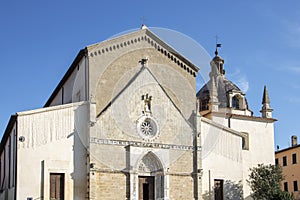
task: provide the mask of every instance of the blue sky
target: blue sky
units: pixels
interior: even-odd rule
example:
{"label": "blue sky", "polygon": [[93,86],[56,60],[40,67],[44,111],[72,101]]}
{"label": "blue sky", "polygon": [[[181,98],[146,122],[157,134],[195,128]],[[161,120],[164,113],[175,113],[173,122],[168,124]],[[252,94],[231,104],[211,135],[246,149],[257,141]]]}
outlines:
{"label": "blue sky", "polygon": [[271,101],[271,105],[274,109],[273,116],[279,120],[275,126],[275,143],[282,148],[287,147],[293,134],[300,136],[299,114],[300,110],[300,65],[298,60],[300,53],[300,1],[273,1],[269,0],[253,1],[224,1],[218,0],[209,2],[196,0],[192,1],[161,1],[155,0],[149,1],[137,0],[119,1],[81,1],[35,0],[17,1],[13,0],[0,2],[0,63],[0,85],[2,94],[0,100],[0,136],[4,131],[10,115],[20,111],[42,107],[72,62],[79,50],[88,45],[99,42],[123,31],[140,27],[144,16],[149,27],[161,27],[171,29],[183,33],[197,41],[212,57],[215,46],[215,35],[219,35],[219,42],[223,44],[219,54],[225,59],[226,76],[242,88],[246,93],[250,108],[256,116],[260,115],[263,86],[267,85]]}

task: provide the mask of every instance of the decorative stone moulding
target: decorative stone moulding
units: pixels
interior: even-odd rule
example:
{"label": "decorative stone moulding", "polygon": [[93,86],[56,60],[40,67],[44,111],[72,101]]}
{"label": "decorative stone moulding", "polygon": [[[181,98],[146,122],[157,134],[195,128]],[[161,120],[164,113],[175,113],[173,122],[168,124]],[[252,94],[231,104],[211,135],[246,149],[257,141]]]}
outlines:
{"label": "decorative stone moulding", "polygon": [[101,56],[99,55],[103,54],[117,50],[120,48],[124,48],[128,46],[132,45],[136,43],[144,41],[156,49],[160,52],[170,60],[172,61],[188,73],[193,76],[196,77],[196,72],[188,67],[182,62],[175,55],[159,46],[157,43],[148,37],[146,36],[143,36],[139,37],[130,39],[127,41],[116,44],[110,45],[111,46],[104,47],[100,50],[96,50],[96,51],[90,53],[89,55],[92,57],[97,56]]}

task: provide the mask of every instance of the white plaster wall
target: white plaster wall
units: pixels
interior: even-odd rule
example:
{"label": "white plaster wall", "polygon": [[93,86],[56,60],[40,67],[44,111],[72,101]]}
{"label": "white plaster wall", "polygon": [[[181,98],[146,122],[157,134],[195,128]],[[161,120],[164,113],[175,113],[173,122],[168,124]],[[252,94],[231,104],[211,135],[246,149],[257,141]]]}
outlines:
{"label": "white plaster wall", "polygon": [[72,102],[78,102],[87,100],[87,98],[88,88],[86,88],[88,83],[86,81],[88,74],[87,70],[88,71],[87,59],[85,57],[79,62],[78,67],[75,71],[77,70],[76,76],[72,85],[70,86],[73,87],[67,90],[73,91],[72,92]]}
{"label": "white plaster wall", "polygon": [[[83,112],[87,109],[87,103],[77,103],[40,109],[18,113],[18,137],[22,136],[26,137],[24,142],[18,142],[17,173],[18,171],[17,194],[18,199],[25,199],[28,197],[35,199],[41,199],[39,198],[49,199],[50,183],[49,176],[51,172],[60,173],[65,173],[65,199],[84,199],[86,191],[86,152],[81,140],[84,134],[79,134],[77,127],[85,127],[77,123],[87,124],[87,112]],[[79,110],[82,121],[76,120]],[[80,131],[85,130],[81,128]],[[87,129],[85,129],[87,134]]]}
{"label": "white plaster wall", "polygon": [[57,93],[55,97],[52,101],[50,105],[51,106],[61,105],[62,103],[62,89],[61,87],[58,93]]}
{"label": "white plaster wall", "polygon": [[[202,162],[203,173],[202,180],[202,197],[205,199],[209,199],[209,194],[213,198],[213,193],[214,179],[223,179],[225,184],[237,185],[239,181],[243,181],[242,142],[242,138],[238,136],[219,127],[217,127],[202,121],[201,126]],[[224,189],[224,193],[225,197],[237,191],[227,191],[225,186]]]}
{"label": "white plaster wall", "polygon": [[228,119],[224,118],[227,116],[225,115],[227,114],[223,113],[221,114],[219,115],[221,116],[213,116],[212,115],[211,120],[221,125],[228,127]]}
{"label": "white plaster wall", "polygon": [[87,88],[86,87],[86,80],[87,70],[86,57],[82,58],[78,65],[73,71],[65,83],[57,94],[51,103],[50,106],[65,104],[73,102],[85,101],[86,99]]}
{"label": "white plaster wall", "polygon": [[[230,118],[230,128],[236,131],[248,133],[249,139],[249,150],[242,150],[242,157],[243,163],[242,167],[243,171],[243,189],[244,197],[249,197],[251,192],[250,188],[247,182],[249,175],[249,169],[256,166],[261,163],[268,164],[274,164],[275,157],[274,154],[274,124],[271,122],[264,122],[254,118],[244,119],[240,119]],[[213,121],[221,124],[228,127],[228,119],[225,119],[225,116],[214,116]]]}
{"label": "white plaster wall", "polygon": [[247,132],[249,135],[249,150],[243,150],[243,163],[244,181],[243,185],[247,185],[247,187],[244,187],[244,193],[246,197],[249,196],[251,191],[246,181],[249,177],[249,169],[256,166],[261,163],[268,164],[274,164],[275,160],[274,151],[274,124],[272,123],[263,122],[246,120],[231,119],[231,127],[235,130],[243,132]]}

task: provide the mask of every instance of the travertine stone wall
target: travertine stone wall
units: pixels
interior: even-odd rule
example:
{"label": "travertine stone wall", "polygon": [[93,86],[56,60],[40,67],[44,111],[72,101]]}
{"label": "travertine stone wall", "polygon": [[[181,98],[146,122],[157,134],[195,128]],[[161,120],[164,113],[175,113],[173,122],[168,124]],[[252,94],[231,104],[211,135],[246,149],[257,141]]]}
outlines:
{"label": "travertine stone wall", "polygon": [[[152,39],[143,30],[95,45],[88,47],[89,54],[90,94],[91,105],[90,114],[93,124],[90,128],[89,161],[93,165],[89,173],[90,178],[89,189],[91,199],[126,199],[126,193],[128,199],[136,199],[138,195],[138,176],[155,176],[157,182],[162,188],[156,188],[156,198],[177,199],[193,199],[194,189],[193,184],[193,136],[195,128],[193,124],[195,109],[195,72],[172,53],[168,52]],[[145,102],[141,97],[147,94],[152,97],[151,102],[151,112],[146,115],[154,120],[157,126],[157,133],[154,137],[149,139],[140,134],[138,125],[140,120],[145,114]],[[145,164],[146,172],[140,168],[143,158],[151,154]],[[145,58],[149,59],[144,65],[138,62]],[[163,181],[160,180],[163,175]]]}
{"label": "travertine stone wall", "polygon": [[181,200],[183,199],[190,200],[194,199],[194,195],[193,184],[194,186],[193,180],[191,176],[170,176],[170,199],[175,200]]}
{"label": "travertine stone wall", "polygon": [[91,193],[90,199],[99,200],[97,199],[114,200],[118,199],[122,200],[126,200],[126,175],[121,173],[112,173],[106,172],[108,173],[100,172],[93,172],[93,174],[91,177],[95,190]]}

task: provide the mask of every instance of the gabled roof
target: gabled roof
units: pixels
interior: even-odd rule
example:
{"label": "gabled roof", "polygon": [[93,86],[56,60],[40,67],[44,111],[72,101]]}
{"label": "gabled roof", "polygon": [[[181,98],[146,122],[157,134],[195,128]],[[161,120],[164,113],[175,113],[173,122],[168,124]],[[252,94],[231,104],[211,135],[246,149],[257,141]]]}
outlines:
{"label": "gabled roof", "polygon": [[110,39],[91,45],[89,45],[85,48],[79,51],[79,52],[69,68],[57,86],[54,90],[49,98],[45,104],[44,107],[48,107],[54,99],[59,92],[62,87],[68,79],[82,58],[87,55],[88,52],[93,50],[93,49],[99,45],[104,45],[115,40],[119,40],[123,38],[121,37],[126,37],[137,34],[144,34],[149,37],[153,40],[158,44],[159,44],[158,50],[159,50],[166,55],[166,51],[172,54],[183,62],[188,66],[194,70],[194,75],[195,77],[197,72],[200,69],[187,58],[182,55],[172,47],[161,39],[155,34],[147,28],[144,29],[142,29],[129,33]]}
{"label": "gabled roof", "polygon": [[147,36],[157,43],[160,47],[159,49],[163,49],[167,51],[175,56],[182,61],[187,65],[193,69],[194,71],[198,72],[199,68],[189,60],[189,59],[182,55],[169,44],[161,39],[157,35],[147,28],[144,28],[139,30],[125,34],[106,40],[92,45],[87,46],[87,50],[90,51],[91,51],[97,47],[102,45],[105,46],[109,43],[114,43],[114,41],[123,40],[125,41],[126,39],[131,37],[145,35]]}
{"label": "gabled roof", "polygon": [[146,29],[146,34],[153,38],[156,41],[163,47],[167,50],[186,63],[187,63],[187,65],[191,67],[197,72],[199,71],[199,68],[194,64],[187,58],[185,57],[181,54],[168,44],[162,40],[156,35],[148,29]]}
{"label": "gabled roof", "polygon": [[81,59],[85,56],[87,51],[86,48],[85,49],[81,49],[77,55],[75,59],[72,63],[71,65],[63,77],[60,81],[45,104],[44,107],[49,107],[51,103],[59,92],[62,86],[63,86],[70,76],[75,68],[76,68]]}

